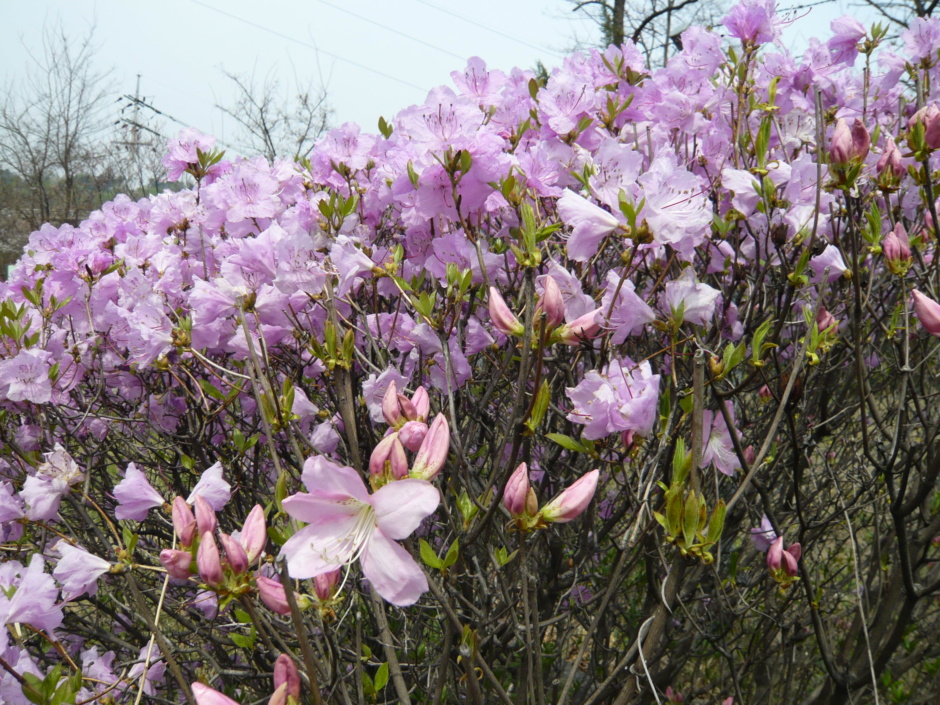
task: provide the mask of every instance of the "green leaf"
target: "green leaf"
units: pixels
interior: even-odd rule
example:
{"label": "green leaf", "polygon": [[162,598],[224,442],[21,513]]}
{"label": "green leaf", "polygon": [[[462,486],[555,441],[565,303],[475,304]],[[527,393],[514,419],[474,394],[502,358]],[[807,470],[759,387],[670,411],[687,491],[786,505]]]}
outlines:
{"label": "green leaf", "polygon": [[544,380],[537,394],[530,418],[526,422],[526,426],[533,434],[543,420],[548,408],[550,399],[550,392],[547,380]]}
{"label": "green leaf", "polygon": [[382,663],[377,670],[374,680],[374,688],[376,692],[383,690],[388,682],[389,676],[389,670],[388,663]]}
{"label": "green leaf", "polygon": [[724,501],[719,499],[710,517],[706,538],[711,543],[715,543],[720,539],[725,519],[726,509]]}
{"label": "green leaf", "polygon": [[447,569],[456,563],[459,555],[459,540],[456,538],[449,548],[443,560],[443,569]]}
{"label": "green leaf", "polygon": [[432,568],[439,570],[442,570],[444,566],[444,562],[438,557],[430,545],[424,539],[420,539],[420,555],[425,564]]}
{"label": "green leaf", "polygon": [[585,453],[589,452],[588,448],[577,440],[567,435],[558,433],[548,433],[545,437],[569,451]]}
{"label": "green leaf", "polygon": [[389,139],[393,132],[393,127],[383,118],[385,117],[380,116],[378,122],[379,131],[385,139]]}
{"label": "green leaf", "polygon": [[685,500],[685,505],[683,511],[682,532],[686,548],[694,544],[698,528],[699,516],[699,501],[694,492],[689,492]]}

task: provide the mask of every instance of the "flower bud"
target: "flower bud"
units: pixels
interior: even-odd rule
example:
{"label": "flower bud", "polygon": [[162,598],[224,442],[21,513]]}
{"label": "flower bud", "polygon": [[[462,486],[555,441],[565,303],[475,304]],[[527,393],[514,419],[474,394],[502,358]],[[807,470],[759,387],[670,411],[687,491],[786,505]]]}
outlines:
{"label": "flower bud", "polygon": [[503,502],[513,519],[526,513],[526,508],[528,493],[530,488],[528,476],[527,465],[523,461],[512,474],[507,482],[503,495]]}
{"label": "flower bud", "polygon": [[893,139],[888,136],[885,148],[876,165],[876,171],[879,176],[885,177],[893,180],[900,178],[905,173],[901,161],[901,153]]}
{"label": "flower bud", "polygon": [[430,407],[430,403],[429,396],[426,390],[423,386],[419,386],[415,391],[412,397],[411,401],[415,408],[416,415],[414,420],[421,421],[426,423],[428,418]]}
{"label": "flower bud", "polygon": [[928,333],[936,337],[940,337],[940,304],[923,294],[917,290],[913,290],[912,293],[914,305],[914,311],[922,326]]}
{"label": "flower bud", "polygon": [[287,685],[287,694],[295,699],[299,699],[301,686],[301,682],[297,667],[293,660],[286,654],[281,654],[277,659],[274,666],[273,677],[275,690],[283,685]]}
{"label": "flower bud", "polygon": [[560,288],[552,276],[545,276],[543,282],[543,293],[539,300],[536,311],[536,317],[540,313],[544,313],[546,317],[545,324],[548,331],[553,330],[564,322],[565,304]]}
{"label": "flower bud", "polygon": [[428,431],[428,427],[426,423],[417,420],[406,422],[398,432],[399,439],[404,447],[409,451],[416,452],[420,447]]}
{"label": "flower bud", "polygon": [[870,136],[868,131],[861,119],[856,118],[851,129],[852,145],[852,149],[851,158],[863,162],[869,154],[871,142]]}
{"label": "flower bud", "polygon": [[197,705],[240,705],[236,702],[223,694],[207,686],[200,682],[194,682],[191,687]]}
{"label": "flower bud", "polygon": [[284,586],[280,583],[272,579],[260,575],[256,577],[256,585],[259,591],[259,595],[263,603],[274,612],[280,615],[286,615],[290,614],[290,607],[286,597],[286,592]]}
{"label": "flower bud", "polygon": [[816,316],[817,330],[821,332],[825,331],[832,327],[837,325],[836,319],[822,306],[820,306]]}
{"label": "flower bud", "polygon": [[393,477],[400,479],[408,474],[408,464],[404,449],[398,437],[398,433],[394,432],[385,437],[377,444],[370,457],[369,466],[370,474],[374,476],[385,476],[387,465]]}
{"label": "flower bud", "polygon": [[255,505],[244,522],[239,538],[239,542],[244,550],[250,564],[254,562],[261,554],[266,543],[267,536],[264,509],[259,505]]}
{"label": "flower bud", "polygon": [[267,705],[289,705],[288,701],[287,682],[280,684],[280,686],[276,687],[269,700]]}
{"label": "flower bud", "polygon": [[215,512],[205,499],[200,495],[196,495],[194,499],[194,504],[196,525],[198,533],[201,536],[205,534],[214,532],[217,527],[217,521]]}
{"label": "flower bud", "polygon": [[212,533],[205,533],[201,539],[196,559],[198,572],[203,581],[208,585],[212,587],[216,587],[220,586],[224,578],[219,550]]}
{"label": "flower bud", "polygon": [[190,576],[190,568],[192,560],[192,556],[188,551],[184,551],[172,549],[165,549],[160,552],[159,559],[161,564],[172,578],[179,579],[188,579]]}
{"label": "flower bud", "polygon": [[756,453],[755,449],[753,445],[748,445],[743,452],[744,459],[748,466],[752,465],[756,459]]}
{"label": "flower bud", "polygon": [[889,270],[893,273],[899,275],[905,274],[912,261],[909,239],[903,224],[899,221],[883,240],[882,248]]}
{"label": "flower bud", "polygon": [[842,118],[838,119],[830,142],[829,149],[830,162],[835,165],[843,166],[848,164],[852,150],[852,133],[846,121]]}
{"label": "flower bud", "polygon": [[414,464],[411,469],[410,476],[419,479],[430,480],[437,476],[447,458],[450,443],[448,422],[444,414],[438,414],[428,431],[416,455]]}
{"label": "flower bud", "polygon": [[798,542],[783,550],[783,537],[779,536],[771,545],[767,552],[767,564],[769,569],[773,572],[777,572],[782,571],[787,577],[795,577],[798,572],[798,562],[801,555],[801,547]]}
{"label": "flower bud", "polygon": [[232,570],[236,574],[242,574],[247,571],[249,564],[249,560],[247,554],[241,544],[229,535],[220,532],[219,536],[219,540],[225,552],[227,560]]}
{"label": "flower bud", "polygon": [[382,404],[382,412],[386,422],[392,427],[396,427],[402,422],[401,415],[401,411],[398,399],[397,384],[393,381],[391,381],[383,397]]}
{"label": "flower bud", "polygon": [[315,576],[314,580],[315,592],[317,597],[320,602],[326,602],[330,600],[335,596],[341,573],[341,569],[338,569]]}
{"label": "flower bud", "polygon": [[540,515],[544,521],[562,523],[570,521],[580,515],[587,507],[595,493],[599,475],[599,471],[595,469],[583,476],[563,491],[541,510]]}
{"label": "flower bud", "polygon": [[912,130],[917,123],[922,123],[924,131],[924,144],[928,149],[933,150],[940,148],[940,111],[936,104],[932,104],[917,111],[908,121],[908,127]]}
{"label": "flower bud", "polygon": [[597,320],[598,316],[601,312],[600,308],[588,313],[561,327],[556,332],[556,337],[562,343],[575,346],[579,345],[582,341],[592,339],[598,335],[601,327]]}
{"label": "flower bud", "polygon": [[524,332],[524,328],[522,324],[515,315],[509,308],[500,294],[498,290],[494,287],[490,287],[489,306],[489,311],[491,320],[495,328],[506,335],[522,336]]}
{"label": "flower bud", "polygon": [[191,509],[183,497],[179,496],[174,498],[172,506],[172,517],[174,530],[179,538],[181,545],[188,548],[192,545],[196,529],[196,522]]}

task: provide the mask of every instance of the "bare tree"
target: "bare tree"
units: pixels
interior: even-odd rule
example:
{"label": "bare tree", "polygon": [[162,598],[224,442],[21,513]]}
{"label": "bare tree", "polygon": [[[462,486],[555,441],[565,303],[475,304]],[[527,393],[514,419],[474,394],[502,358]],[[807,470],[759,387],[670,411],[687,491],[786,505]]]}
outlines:
{"label": "bare tree", "polygon": [[79,40],[69,37],[61,23],[45,29],[40,53],[31,56],[32,64],[19,84],[7,86],[0,103],[0,167],[13,175],[15,183],[7,190],[14,199],[4,204],[4,208],[12,208],[19,219],[32,229],[47,221],[76,223],[93,207],[99,203],[104,185],[96,174],[102,151],[99,137],[106,127],[105,112],[108,106],[107,73],[99,72],[93,61],[95,51],[93,27]]}
{"label": "bare tree", "polygon": [[611,44],[620,45],[626,40],[632,40],[643,50],[652,66],[665,64],[673,51],[678,48],[680,34],[692,24],[712,24],[722,15],[727,4],[724,0],[701,2],[697,0],[570,0],[573,11],[585,13],[594,20],[601,32],[601,44],[605,46]]}
{"label": "bare tree", "polygon": [[241,128],[237,141],[239,147],[249,154],[262,154],[271,162],[277,157],[302,157],[310,151],[316,139],[326,130],[331,111],[327,102],[325,90],[312,84],[303,85],[294,77],[294,99],[288,98],[282,90],[280,81],[270,73],[260,82],[256,81],[254,74],[250,77],[224,72],[237,89],[237,97],[233,105],[216,105],[236,120]]}

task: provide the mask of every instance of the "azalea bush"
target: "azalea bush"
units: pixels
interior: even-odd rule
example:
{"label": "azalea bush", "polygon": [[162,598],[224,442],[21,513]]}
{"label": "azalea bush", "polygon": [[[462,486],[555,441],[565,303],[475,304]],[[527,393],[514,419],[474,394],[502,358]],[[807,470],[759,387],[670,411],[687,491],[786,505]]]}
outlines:
{"label": "azalea bush", "polygon": [[0,293],[0,617],[0,701],[8,703],[482,703],[529,704],[926,702],[940,668],[940,477],[938,185],[940,21],[918,19],[892,48],[882,30],[843,17],[798,60],[777,45],[782,25],[770,1],[745,0],[714,29],[686,29],[680,54],[652,73],[633,44],[572,55],[542,83],[530,71],[492,71],[479,59],[369,135],[350,123],[330,131],[301,162],[226,158],[207,136],[184,130],[163,159],[170,179],[189,179],[191,187],[134,202],[120,196],[76,227],[47,225],[35,233]]}

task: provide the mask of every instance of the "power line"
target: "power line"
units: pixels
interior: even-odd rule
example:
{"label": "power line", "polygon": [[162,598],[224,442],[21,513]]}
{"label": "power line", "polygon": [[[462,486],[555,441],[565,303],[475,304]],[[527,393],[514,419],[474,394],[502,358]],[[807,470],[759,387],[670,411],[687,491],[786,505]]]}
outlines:
{"label": "power line", "polygon": [[462,61],[466,61],[466,57],[460,55],[443,48],[436,46],[418,38],[411,36],[351,11],[333,4],[324,0],[317,0],[322,4],[350,15],[370,24],[414,42],[443,53]]}
{"label": "power line", "polygon": [[438,6],[426,0],[417,0],[415,1],[445,14],[449,15],[485,30],[520,44],[539,51],[552,54],[560,58],[564,58],[564,55],[549,49],[544,48],[530,43],[496,29],[480,23],[472,19]]}
{"label": "power line", "polygon": [[295,38],[215,7],[199,0],[191,0],[191,2],[218,13],[291,42],[314,50],[332,58],[380,76],[387,79],[418,90],[424,93],[427,89],[370,67],[321,49],[314,45]]}

